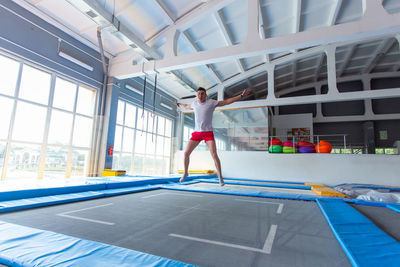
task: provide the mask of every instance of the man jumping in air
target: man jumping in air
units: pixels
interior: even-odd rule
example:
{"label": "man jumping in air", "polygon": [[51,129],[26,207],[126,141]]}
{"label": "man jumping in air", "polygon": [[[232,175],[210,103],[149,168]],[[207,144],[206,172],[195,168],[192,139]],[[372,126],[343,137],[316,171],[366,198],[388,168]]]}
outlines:
{"label": "man jumping in air", "polygon": [[176,106],[186,109],[194,110],[195,118],[195,130],[192,135],[184,153],[184,173],[180,180],[181,183],[184,182],[188,174],[190,155],[202,140],[204,140],[208,147],[212,156],[217,170],[217,174],[219,178],[219,183],[222,187],[225,184],[222,176],[220,160],[219,159],[216,148],[212,125],[212,118],[215,108],[230,104],[246,96],[251,93],[251,89],[246,89],[239,95],[225,100],[219,101],[211,99],[207,99],[207,94],[205,88],[199,87],[197,91],[197,98],[191,105],[187,104],[183,104],[175,102]]}

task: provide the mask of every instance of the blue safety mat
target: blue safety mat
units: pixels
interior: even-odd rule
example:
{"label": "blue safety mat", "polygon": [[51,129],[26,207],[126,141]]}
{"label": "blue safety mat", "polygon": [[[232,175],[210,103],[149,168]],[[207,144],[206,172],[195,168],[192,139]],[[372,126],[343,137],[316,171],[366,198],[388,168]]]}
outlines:
{"label": "blue safety mat", "polygon": [[[257,183],[245,182],[232,182],[227,179],[226,181],[225,179],[225,184],[237,185],[250,186],[266,187],[277,188],[297,189],[307,190],[311,190],[311,186],[298,185],[280,184]],[[218,180],[200,179],[198,179],[198,181],[208,183],[219,183]]]}
{"label": "blue safety mat", "polygon": [[400,266],[400,243],[388,235],[380,229],[368,219],[356,210],[342,200],[338,199],[319,199],[317,202],[321,209],[335,235],[354,266]]}
{"label": "blue safety mat", "polygon": [[0,221],[0,263],[12,266],[22,266],[26,267],[35,266],[109,266],[124,266],[128,267],[135,266],[161,266],[176,267],[193,266],[188,264],[145,253],[92,241],[85,240],[56,233],[13,224]]}
{"label": "blue safety mat", "polygon": [[269,183],[273,183],[290,184],[295,184],[304,185],[304,182],[285,181],[268,180],[256,179],[250,179],[232,178],[226,178],[224,177],[225,182],[227,180],[248,181],[260,182]]}
{"label": "blue safety mat", "polygon": [[204,193],[225,194],[229,195],[250,196],[255,197],[276,198],[283,199],[306,200],[313,201],[319,198],[326,198],[325,196],[300,194],[292,193],[283,193],[262,191],[242,189],[236,189],[224,187],[211,188],[209,187],[202,187],[200,186],[195,188],[191,188],[184,185],[174,184],[169,185],[160,185],[160,188],[173,190],[184,191],[199,192]]}

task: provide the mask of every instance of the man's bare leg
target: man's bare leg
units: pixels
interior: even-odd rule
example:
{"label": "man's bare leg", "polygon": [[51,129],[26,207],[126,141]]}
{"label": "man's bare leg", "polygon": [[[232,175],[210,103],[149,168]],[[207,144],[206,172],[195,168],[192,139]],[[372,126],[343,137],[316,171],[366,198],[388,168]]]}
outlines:
{"label": "man's bare leg", "polygon": [[190,156],[193,150],[197,147],[200,142],[198,141],[189,140],[189,142],[184,153],[184,173],[180,179],[180,183],[184,182],[186,178],[188,175],[188,170],[190,158]]}
{"label": "man's bare leg", "polygon": [[219,179],[219,184],[222,186],[226,185],[225,184],[222,176],[221,165],[220,160],[217,153],[216,145],[215,141],[206,141],[206,143],[210,151],[211,155],[212,156],[217,170],[217,174]]}

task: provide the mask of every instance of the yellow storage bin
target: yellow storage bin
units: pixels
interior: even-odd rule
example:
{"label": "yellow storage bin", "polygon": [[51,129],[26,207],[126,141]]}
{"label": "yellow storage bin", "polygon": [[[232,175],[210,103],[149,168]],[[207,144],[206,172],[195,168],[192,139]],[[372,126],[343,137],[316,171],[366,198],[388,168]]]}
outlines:
{"label": "yellow storage bin", "polygon": [[104,169],[102,173],[102,176],[119,176],[127,174],[125,170],[116,170],[108,169]]}

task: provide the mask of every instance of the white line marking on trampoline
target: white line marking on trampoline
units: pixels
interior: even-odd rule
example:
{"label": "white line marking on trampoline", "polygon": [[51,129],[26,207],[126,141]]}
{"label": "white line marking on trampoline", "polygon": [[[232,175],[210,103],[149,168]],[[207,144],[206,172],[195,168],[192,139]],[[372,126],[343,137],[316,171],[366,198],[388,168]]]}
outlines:
{"label": "white line marking on trampoline", "polygon": [[234,199],[237,201],[251,202],[256,203],[274,204],[275,204],[279,205],[277,211],[278,214],[281,214],[283,209],[284,204],[282,203],[269,202],[263,201],[246,200],[243,199]]}
{"label": "white line marking on trampoline", "polygon": [[81,211],[93,209],[97,208],[102,207],[113,205],[113,203],[109,203],[109,204],[100,205],[77,210],[70,211],[62,213],[56,214],[57,215],[63,217],[80,220],[92,222],[101,224],[110,225],[114,225],[115,223],[98,220],[90,219],[77,216],[69,215],[67,215],[67,214]]}
{"label": "white line marking on trampoline", "polygon": [[263,248],[264,252],[265,250],[267,254],[270,254],[271,252],[272,246],[275,236],[277,229],[277,225],[273,224],[272,224]]}
{"label": "white line marking on trampoline", "polygon": [[228,243],[199,238],[188,236],[171,233],[168,235],[170,236],[189,240],[201,242],[206,243],[223,246],[241,249],[251,251],[267,254],[270,254],[271,252],[273,241],[276,233],[277,225],[271,225],[270,230],[265,243],[263,249],[254,248],[254,247],[243,246],[235,244]]}
{"label": "white line marking on trampoline", "polygon": [[[165,192],[164,193],[160,193],[152,195],[146,196],[141,197],[144,198],[148,198],[161,195],[167,194],[180,195],[185,196],[189,196],[188,194],[173,193]],[[192,197],[202,197],[204,196],[196,195],[190,195],[191,198]]]}

